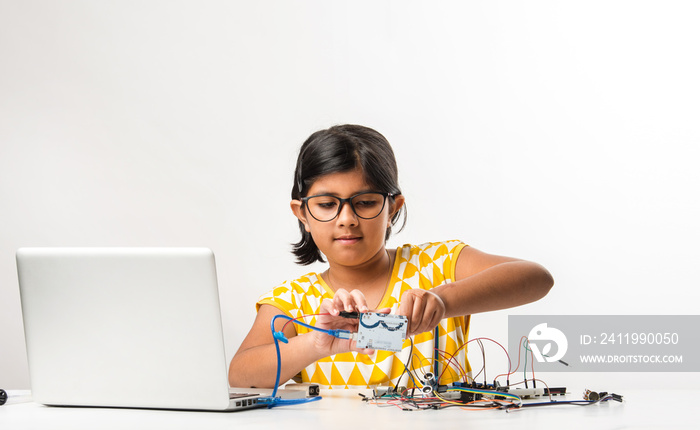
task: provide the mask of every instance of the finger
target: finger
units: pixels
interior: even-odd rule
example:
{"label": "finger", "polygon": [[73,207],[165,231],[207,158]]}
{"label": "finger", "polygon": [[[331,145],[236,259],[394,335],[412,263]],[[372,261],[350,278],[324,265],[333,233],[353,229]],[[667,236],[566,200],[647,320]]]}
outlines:
{"label": "finger", "polygon": [[322,301],[320,309],[321,313],[326,313],[326,312],[332,315],[333,316],[338,316],[340,311],[337,306],[336,303],[335,298],[333,299],[329,299],[327,298]]}
{"label": "finger", "polygon": [[422,332],[432,331],[439,323],[439,318],[437,310],[432,310],[434,311],[429,311],[430,315],[424,315],[424,324],[422,328],[421,327]]}
{"label": "finger", "polygon": [[412,311],[414,303],[415,296],[411,294],[403,294],[397,313],[399,315],[407,316],[408,322],[407,334],[412,336],[414,324],[412,320]]}
{"label": "finger", "polygon": [[425,301],[423,297],[417,296],[414,300],[413,307],[411,311],[411,330],[413,334],[422,333],[424,330],[424,324],[423,324],[425,308]]}
{"label": "finger", "polygon": [[429,332],[433,330],[439,323],[441,314],[439,310],[431,306],[429,301],[427,302],[426,307],[423,314],[423,323],[421,328],[421,332]]}
{"label": "finger", "polygon": [[348,312],[351,312],[353,309],[354,300],[351,295],[347,290],[343,289],[338,289],[335,293],[333,301],[337,309]]}
{"label": "finger", "polygon": [[426,331],[431,331],[439,324],[444,315],[444,303],[440,297],[432,293],[428,292],[424,297],[426,305],[426,309],[423,318],[425,322],[423,330]]}
{"label": "finger", "polygon": [[413,307],[414,295],[406,293],[401,298],[400,304],[397,310],[397,314],[405,316],[410,319],[410,313]]}
{"label": "finger", "polygon": [[354,302],[354,305],[357,310],[361,312],[367,312],[369,309],[367,305],[365,297],[363,293],[359,290],[353,290],[350,294]]}
{"label": "finger", "polygon": [[411,317],[410,312],[413,307],[413,294],[404,294],[401,298],[401,302],[396,312],[397,315],[401,315],[405,316],[408,320],[408,327],[406,332],[409,336],[412,334],[411,329],[412,325],[411,324]]}
{"label": "finger", "polygon": [[361,349],[355,348],[355,351],[359,353],[367,355],[371,355],[375,353],[376,351],[377,350],[367,348],[365,349]]}

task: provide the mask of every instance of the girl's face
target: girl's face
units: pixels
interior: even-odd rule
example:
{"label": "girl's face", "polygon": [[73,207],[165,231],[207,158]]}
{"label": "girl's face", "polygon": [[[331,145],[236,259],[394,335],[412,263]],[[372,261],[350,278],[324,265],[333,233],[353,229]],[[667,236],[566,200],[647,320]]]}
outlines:
{"label": "girl's face", "polygon": [[[346,266],[359,266],[370,261],[375,257],[383,255],[384,250],[386,229],[390,227],[391,217],[403,204],[403,196],[395,196],[394,203],[388,198],[380,214],[376,218],[368,219],[359,218],[348,203],[343,204],[341,211],[333,220],[326,222],[317,221],[309,213],[306,206],[302,207],[302,202],[298,200],[292,200],[291,206],[294,213],[300,221],[304,224],[306,231],[310,233],[319,249],[327,258],[330,264],[334,264]],[[375,191],[365,180],[361,169],[325,175],[316,180],[309,190],[308,196],[327,194],[342,198],[348,198],[364,192]]]}

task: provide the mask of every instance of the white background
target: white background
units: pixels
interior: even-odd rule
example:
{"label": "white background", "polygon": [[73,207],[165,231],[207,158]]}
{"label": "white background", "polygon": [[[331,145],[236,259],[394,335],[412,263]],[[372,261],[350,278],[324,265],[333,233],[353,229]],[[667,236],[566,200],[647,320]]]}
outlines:
{"label": "white background", "polygon": [[[557,283],[547,298],[525,307],[474,316],[471,335],[506,341],[508,314],[698,314],[700,280],[699,241],[700,81],[700,6],[691,1],[351,1],[0,1],[0,386],[7,389],[29,388],[14,252],[19,246],[208,246],[216,252],[228,355],[232,357],[252,322],[256,297],[283,281],[317,268],[297,267],[289,250],[299,233],[288,205],[297,148],[311,132],[339,123],[357,123],[375,128],[387,137],[396,151],[408,211],[408,227],[388,242],[391,246],[457,238],[482,250],[538,261],[550,269]],[[571,378],[616,382],[623,386],[650,380],[644,375],[592,375],[564,373],[554,376],[553,385],[566,385]],[[501,363],[497,348],[488,351],[490,377]],[[477,348],[471,348],[474,364],[481,363]]]}

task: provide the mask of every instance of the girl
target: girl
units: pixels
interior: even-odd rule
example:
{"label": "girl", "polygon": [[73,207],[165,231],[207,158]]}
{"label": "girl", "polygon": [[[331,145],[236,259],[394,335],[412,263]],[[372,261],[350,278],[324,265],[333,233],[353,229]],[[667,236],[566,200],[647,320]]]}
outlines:
{"label": "girl", "polygon": [[[352,340],[339,339],[292,323],[285,325],[283,331],[290,343],[281,343],[281,382],[293,379],[337,388],[365,388],[382,384],[397,384],[407,366],[431,372],[436,359],[441,373],[440,385],[461,380],[469,370],[465,349],[470,315],[529,303],[545,296],[553,284],[553,279],[546,269],[535,263],[485,253],[454,240],[388,249],[384,247],[393,227],[405,213],[404,198],[398,185],[398,170],[392,149],[387,140],[377,131],[359,125],[341,125],[314,133],[303,144],[298,155],[290,209],[298,219],[302,238],[293,248],[299,264],[306,265],[327,259],[328,267],[323,273],[311,273],[284,283],[263,296],[257,304],[257,317],[250,331],[232,360],[229,372],[229,384],[240,387],[272,387],[275,381],[277,362],[270,322],[276,315],[285,314],[293,318],[310,315],[301,321],[321,328],[357,331],[358,320],[341,317],[340,312],[368,311],[391,312],[408,317],[408,338],[399,353],[356,348]],[[439,344],[436,353],[435,332],[439,332]],[[403,381],[411,387],[409,378]]]}

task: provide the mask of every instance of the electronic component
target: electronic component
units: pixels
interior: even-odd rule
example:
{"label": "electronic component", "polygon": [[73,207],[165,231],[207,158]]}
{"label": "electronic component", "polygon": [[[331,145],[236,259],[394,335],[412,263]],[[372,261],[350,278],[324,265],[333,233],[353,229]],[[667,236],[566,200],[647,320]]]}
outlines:
{"label": "electronic component", "polygon": [[586,401],[595,402],[601,401],[612,400],[619,402],[623,402],[623,396],[614,393],[602,392],[597,392],[586,389],[584,392],[584,398]]}
{"label": "electronic component", "polygon": [[350,319],[359,319],[359,312],[354,312],[340,311],[339,316]]}
{"label": "electronic component", "polygon": [[401,351],[407,333],[408,323],[406,316],[376,313],[369,312],[360,314],[359,324],[357,338],[357,348],[369,348],[397,352]]}
{"label": "electronic component", "polygon": [[462,392],[456,391],[447,391],[439,394],[440,398],[446,400],[461,400],[462,396]]}
{"label": "electronic component", "polygon": [[[585,400],[596,401],[600,400],[601,397],[604,397],[604,395],[602,396],[597,392],[586,389],[584,393],[584,396],[583,396]],[[606,394],[608,393],[603,393]]]}
{"label": "electronic component", "polygon": [[497,399],[504,399],[506,396],[498,396],[496,392],[506,392],[508,387],[501,387],[495,384],[485,384],[473,382],[471,383],[465,383],[455,382],[450,386],[438,385],[437,391],[440,393],[459,393],[459,400],[463,402],[469,402],[481,400],[485,394],[492,396]]}
{"label": "electronic component", "polygon": [[394,388],[390,386],[378,386],[373,389],[373,394],[375,398],[394,394]]}
{"label": "electronic component", "polygon": [[438,383],[433,373],[428,372],[424,375],[423,386],[422,390],[425,394],[429,394],[434,391],[438,391]]}
{"label": "electronic component", "polygon": [[307,397],[304,391],[300,390],[289,390],[285,388],[279,388],[276,394],[278,398],[287,400],[300,399],[304,399]]}
{"label": "electronic component", "polygon": [[320,388],[318,384],[312,383],[292,383],[285,385],[284,390],[289,391],[300,391],[305,393],[305,397],[315,397],[320,395]]}
{"label": "electronic component", "polygon": [[511,388],[503,391],[517,396],[523,399],[538,397],[545,395],[545,390],[541,388]]}
{"label": "electronic component", "polygon": [[458,382],[454,382],[451,387],[464,388],[470,388],[482,390],[499,391],[507,391],[508,387],[503,387],[496,382],[492,384],[474,382],[470,383]]}

